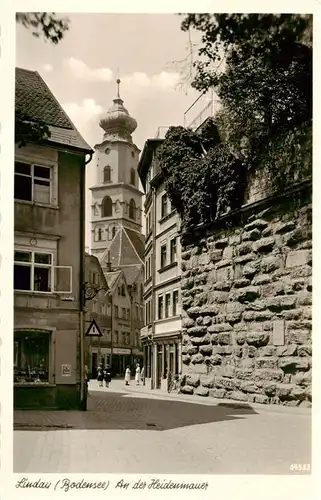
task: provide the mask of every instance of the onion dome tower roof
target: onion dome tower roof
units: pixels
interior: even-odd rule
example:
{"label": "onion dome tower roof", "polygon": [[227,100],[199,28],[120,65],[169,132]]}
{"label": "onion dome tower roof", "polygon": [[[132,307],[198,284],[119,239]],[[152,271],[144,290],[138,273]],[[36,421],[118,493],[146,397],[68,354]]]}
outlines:
{"label": "onion dome tower roof", "polygon": [[113,140],[120,140],[132,142],[131,134],[135,131],[137,127],[137,123],[135,119],[129,115],[128,111],[123,105],[123,101],[120,97],[119,90],[120,79],[117,79],[117,83],[118,87],[117,96],[113,101],[113,104],[106,114],[101,117],[99,125],[104,131],[104,139]]}

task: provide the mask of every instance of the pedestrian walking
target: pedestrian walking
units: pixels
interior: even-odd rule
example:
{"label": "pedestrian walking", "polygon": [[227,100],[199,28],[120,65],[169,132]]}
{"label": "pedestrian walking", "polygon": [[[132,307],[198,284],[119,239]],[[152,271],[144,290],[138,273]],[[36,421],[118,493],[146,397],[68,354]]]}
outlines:
{"label": "pedestrian walking", "polygon": [[143,365],[141,372],[141,380],[143,386],[145,382],[144,370],[144,366]]}
{"label": "pedestrian walking", "polygon": [[111,382],[111,367],[108,365],[107,365],[104,370],[104,379],[106,387],[108,388]]}
{"label": "pedestrian walking", "polygon": [[129,366],[126,368],[125,375],[125,385],[128,386],[130,385],[131,376],[131,372]]}
{"label": "pedestrian walking", "polygon": [[136,368],[135,379],[137,387],[140,383],[141,377],[141,371],[139,363],[138,365],[137,363]]}
{"label": "pedestrian walking", "polygon": [[103,385],[104,376],[103,372],[103,368],[102,364],[100,364],[97,371],[97,381],[99,382],[99,386],[102,387]]}

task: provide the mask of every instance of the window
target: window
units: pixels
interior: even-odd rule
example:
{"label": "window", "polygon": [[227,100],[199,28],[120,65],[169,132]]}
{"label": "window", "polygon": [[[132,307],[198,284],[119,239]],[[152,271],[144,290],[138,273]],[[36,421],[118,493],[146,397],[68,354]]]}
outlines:
{"label": "window", "polygon": [[165,318],[168,318],[170,315],[170,301],[171,297],[169,293],[165,295]]}
{"label": "window", "polygon": [[179,294],[178,290],[175,290],[173,293],[173,316],[175,316],[179,314],[178,310],[178,306]]}
{"label": "window", "polygon": [[136,207],[135,202],[132,198],[129,203],[129,216],[130,218],[135,220],[136,218]]}
{"label": "window", "polygon": [[122,332],[122,342],[124,346],[126,343],[126,333],[124,332]]}
{"label": "window", "polygon": [[116,232],[116,228],[114,225],[112,228],[112,240],[115,236]]}
{"label": "window", "polygon": [[118,318],[118,306],[115,305],[114,308],[115,318]]}
{"label": "window", "polygon": [[122,318],[125,319],[126,319],[127,315],[126,310],[126,308],[122,308]]}
{"label": "window", "polygon": [[53,266],[53,253],[36,252],[23,250],[15,250],[14,255],[14,289],[18,291],[44,292],[65,293],[71,293],[71,266]]}
{"label": "window", "polygon": [[127,320],[130,321],[130,309],[127,309]]}
{"label": "window", "polygon": [[47,204],[51,204],[51,168],[43,166],[30,164],[21,162],[15,162],[14,194],[14,198],[18,200],[30,201]]}
{"label": "window", "polygon": [[167,249],[166,244],[165,244],[161,246],[161,268],[165,267],[166,266],[167,258]]}
{"label": "window", "polygon": [[135,308],[135,312],[136,318],[138,321],[139,317],[139,308],[136,304]]}
{"label": "window", "polygon": [[132,168],[130,172],[130,184],[134,186],[135,186],[136,182],[135,175],[135,170]]}
{"label": "window", "polygon": [[119,335],[117,330],[115,330],[114,333],[114,340],[117,345],[119,342]]}
{"label": "window", "polygon": [[161,216],[162,218],[166,216],[168,213],[168,199],[167,194],[164,194],[161,199]]}
{"label": "window", "polygon": [[111,167],[109,166],[105,166],[103,170],[103,182],[106,183],[110,182],[111,180]]}
{"label": "window", "polygon": [[133,152],[132,150],[131,155],[134,159],[135,155],[134,150]]}
{"label": "window", "polygon": [[176,262],[177,246],[177,241],[176,237],[170,241],[170,262],[172,263]]}
{"label": "window", "polygon": [[127,345],[130,345],[131,341],[130,340],[130,334],[128,331],[127,336]]}
{"label": "window", "polygon": [[121,295],[125,297],[126,295],[125,290],[125,286],[123,283],[121,286]]}
{"label": "window", "polygon": [[112,216],[112,201],[110,197],[108,196],[107,196],[103,199],[102,204],[102,217],[107,217]]}
{"label": "window", "polygon": [[163,296],[159,296],[158,299],[158,319],[162,319],[163,317],[164,312],[163,309]]}
{"label": "window", "polygon": [[41,384],[49,382],[49,372],[50,332],[39,332],[30,331],[26,332],[14,332],[14,383],[24,383]]}

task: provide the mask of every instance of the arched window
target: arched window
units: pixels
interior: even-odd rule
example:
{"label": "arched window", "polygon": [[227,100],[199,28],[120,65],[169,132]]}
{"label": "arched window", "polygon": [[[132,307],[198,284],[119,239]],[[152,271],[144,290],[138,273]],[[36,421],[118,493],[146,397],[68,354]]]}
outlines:
{"label": "arched window", "polygon": [[135,170],[132,168],[130,172],[130,184],[135,186],[136,179],[135,178]]}
{"label": "arched window", "polygon": [[103,170],[103,182],[106,183],[111,181],[111,167],[109,166],[105,166]]}
{"label": "arched window", "polygon": [[129,203],[129,216],[131,219],[135,219],[136,213],[135,213],[136,211],[136,207],[135,202],[132,198]]}
{"label": "arched window", "polygon": [[116,228],[114,225],[112,228],[112,240],[115,236],[116,232]]}
{"label": "arched window", "polygon": [[107,196],[103,199],[102,204],[102,217],[107,217],[112,216],[112,201],[110,197],[108,196]]}
{"label": "arched window", "polygon": [[100,228],[98,228],[97,233],[97,241],[101,241],[102,239],[102,229]]}

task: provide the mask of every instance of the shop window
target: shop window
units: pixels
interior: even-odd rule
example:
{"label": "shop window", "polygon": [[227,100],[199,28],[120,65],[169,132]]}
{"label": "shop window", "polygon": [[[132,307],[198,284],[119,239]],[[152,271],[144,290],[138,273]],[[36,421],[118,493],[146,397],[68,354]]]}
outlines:
{"label": "shop window", "polygon": [[115,305],[114,308],[115,318],[118,318],[118,306]]}
{"label": "shop window", "polygon": [[171,297],[170,294],[166,294],[165,297],[165,318],[168,318],[170,315],[170,301]]}
{"label": "shop window", "polygon": [[108,217],[112,216],[112,201],[110,197],[108,196],[104,197],[104,198],[102,202],[102,217]]}
{"label": "shop window", "polygon": [[158,319],[162,319],[164,314],[164,303],[163,296],[159,296],[158,299]]}
{"label": "shop window", "polygon": [[179,294],[178,290],[175,290],[173,293],[173,316],[177,316],[179,313]]}
{"label": "shop window", "polygon": [[164,194],[161,199],[161,216],[162,218],[166,216],[168,213],[168,199],[167,194]]}
{"label": "shop window", "polygon": [[26,332],[14,332],[14,383],[25,383],[40,384],[49,383],[49,370],[50,348],[50,332],[39,332],[30,331]]}
{"label": "shop window", "polygon": [[170,241],[170,262],[172,263],[176,262],[177,250],[177,239],[176,237]]}
{"label": "shop window", "polygon": [[134,186],[135,186],[136,182],[135,170],[132,168],[130,172],[130,184]]}
{"label": "shop window", "polygon": [[14,289],[18,291],[43,292],[66,293],[71,293],[72,284],[71,279],[71,266],[53,266],[53,254],[49,253],[20,250],[15,250],[14,255]]}
{"label": "shop window", "polygon": [[165,243],[164,245],[162,245],[160,250],[161,258],[161,268],[165,267],[167,262],[167,247]]}
{"label": "shop window", "polygon": [[105,166],[103,170],[103,182],[106,183],[110,182],[111,180],[111,167],[109,166]]}
{"label": "shop window", "polygon": [[43,166],[30,164],[21,162],[15,162],[14,191],[14,198],[17,200],[29,201],[47,204],[51,204],[52,178],[51,168]]}
{"label": "shop window", "polygon": [[129,203],[129,218],[133,219],[134,221],[136,218],[136,205],[134,200],[132,198]]}

